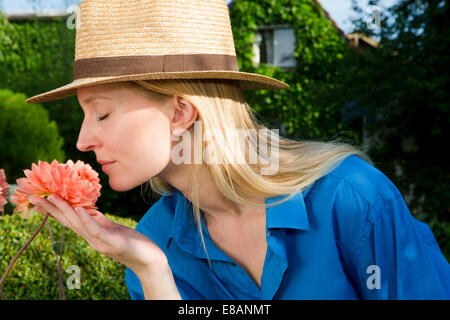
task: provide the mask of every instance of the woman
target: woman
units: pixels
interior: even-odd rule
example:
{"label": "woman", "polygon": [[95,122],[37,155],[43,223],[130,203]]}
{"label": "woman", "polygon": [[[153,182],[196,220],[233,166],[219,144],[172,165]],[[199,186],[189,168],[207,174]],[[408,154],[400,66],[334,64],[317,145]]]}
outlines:
{"label": "woman", "polygon": [[[238,71],[227,7],[224,1],[208,1],[206,11],[204,1],[144,1],[138,6],[133,2],[109,1],[91,0],[80,3],[80,25],[78,29],[73,83],[26,100],[30,102],[48,101],[76,94],[85,115],[77,143],[79,151],[93,151],[109,177],[111,188],[117,191],[127,191],[146,182],[162,196],[141,219],[135,230],[111,222],[98,211],[89,214],[81,208],[74,209],[56,195],[32,200],[40,212],[48,212],[52,217],[84,238],[94,249],[126,265],[126,282],[132,299],[449,299],[450,271],[430,229],[411,215],[400,193],[388,178],[373,166],[368,156],[351,145],[334,142],[292,141],[264,129],[241,94],[243,89],[280,89],[288,86],[274,79]],[[157,34],[143,35],[142,30],[157,30]]]}

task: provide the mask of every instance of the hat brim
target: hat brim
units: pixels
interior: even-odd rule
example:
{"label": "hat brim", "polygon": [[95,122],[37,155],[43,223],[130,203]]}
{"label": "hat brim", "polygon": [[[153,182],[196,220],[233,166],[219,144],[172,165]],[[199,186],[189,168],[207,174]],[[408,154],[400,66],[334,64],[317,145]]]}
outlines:
{"label": "hat brim", "polygon": [[77,95],[77,89],[83,87],[94,85],[125,81],[138,80],[176,79],[224,79],[237,80],[242,90],[273,90],[291,88],[288,84],[266,76],[250,73],[230,71],[210,70],[211,71],[187,72],[172,72],[150,73],[121,76],[98,77],[78,79],[67,85],[58,88],[32,97],[26,100],[27,103],[38,103],[52,101],[72,96]]}

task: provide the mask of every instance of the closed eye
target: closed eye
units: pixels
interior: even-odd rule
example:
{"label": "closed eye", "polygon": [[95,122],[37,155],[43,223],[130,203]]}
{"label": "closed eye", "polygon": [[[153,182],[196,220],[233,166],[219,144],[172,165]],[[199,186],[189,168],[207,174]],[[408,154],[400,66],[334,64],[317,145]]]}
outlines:
{"label": "closed eye", "polygon": [[108,114],[105,115],[97,119],[99,121],[101,121],[105,119],[110,115]]}

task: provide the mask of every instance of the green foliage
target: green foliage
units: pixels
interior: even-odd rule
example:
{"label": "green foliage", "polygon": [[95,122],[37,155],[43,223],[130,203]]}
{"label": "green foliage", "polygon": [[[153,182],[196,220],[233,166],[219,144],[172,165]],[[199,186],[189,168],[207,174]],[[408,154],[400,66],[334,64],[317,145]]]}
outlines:
{"label": "green foliage", "polygon": [[[249,1],[241,0],[236,2],[230,12],[240,71],[254,72],[274,77],[290,84],[290,89],[278,91],[261,90],[245,92],[248,102],[258,113],[261,119],[270,128],[277,127],[282,121],[286,129],[286,136],[293,138],[330,139],[338,135],[342,138],[348,138],[359,145],[360,139],[359,129],[340,123],[339,106],[346,100],[340,85],[341,71],[337,67],[347,54],[349,47],[339,36],[336,29],[313,0],[290,1]],[[10,23],[0,17],[0,88],[7,88],[30,96],[54,89],[72,82],[73,78],[72,73],[74,60],[75,30],[67,28],[65,18]],[[114,211],[116,215],[127,216],[139,219],[156,199],[142,199],[140,187],[124,193],[117,193],[110,188],[107,182],[108,177],[102,172],[93,152],[83,153],[76,149],[76,144],[83,117],[83,113],[76,96],[42,104],[49,111],[50,119],[57,122],[61,136],[65,139],[63,149],[67,159],[80,160],[90,164],[98,172],[103,188],[97,205],[105,211]],[[294,71],[263,65],[253,67],[251,63],[252,56],[251,43],[258,25],[279,24],[289,23],[295,30],[299,40],[297,52],[298,66]]]}
{"label": "green foliage", "polygon": [[54,20],[32,20],[28,22],[9,23],[0,13],[0,68],[1,72],[0,87],[30,94],[51,90],[62,83],[72,82],[72,69],[74,57],[74,43],[75,35],[74,31],[67,28],[64,19],[59,18]]}
{"label": "green foliage", "polygon": [[[400,0],[391,8],[381,11],[381,29],[369,29],[366,22],[366,16],[362,15],[355,23],[358,32],[371,36],[379,36],[381,47],[376,50],[369,50],[355,59],[355,68],[349,72],[349,76],[345,81],[354,93],[356,107],[367,110],[368,120],[366,128],[369,135],[379,135],[380,143],[374,143],[370,151],[372,158],[378,163],[378,167],[390,177],[404,195],[411,194],[411,199],[408,205],[414,215],[430,225],[445,256],[450,259],[450,169],[448,165],[450,158],[445,146],[448,145],[450,114],[449,70],[450,66],[450,37],[449,2],[429,0]],[[353,1],[355,11],[362,14],[362,9]],[[403,173],[399,174],[396,169],[397,164],[402,168]],[[413,141],[413,148],[408,148],[406,142]],[[381,1],[375,0],[370,3],[378,6]]]}
{"label": "green foliage", "polygon": [[[339,134],[343,138],[347,138],[356,144],[360,144],[360,133],[357,128],[351,127],[340,121],[340,107],[349,99],[342,87],[341,82],[345,69],[339,67],[351,52],[350,47],[346,41],[341,38],[336,27],[325,17],[324,13],[315,1],[311,0],[292,1],[284,0],[275,1],[271,0],[256,1],[246,0],[235,1],[230,12],[236,49],[239,60],[239,66],[241,71],[261,74],[278,79],[290,85],[292,88],[281,90],[271,90],[249,91],[244,92],[249,103],[258,113],[262,121],[270,127],[279,123],[283,123],[286,129],[286,134],[289,138],[328,140]],[[297,68],[284,69],[262,63],[256,67],[252,63],[252,43],[259,26],[277,25],[278,24],[287,24],[294,29],[297,41],[296,47]]]}
{"label": "green foliage", "polygon": [[37,163],[39,160],[51,162],[54,158],[63,163],[65,156],[62,150],[63,140],[59,134],[57,124],[49,119],[48,111],[40,105],[30,105],[25,102],[26,97],[24,94],[14,93],[9,90],[0,90],[0,151],[0,167],[5,169],[8,181],[12,184],[16,179],[24,176],[23,169],[31,169],[31,163]]}
{"label": "green foliage", "polygon": [[[9,22],[0,15],[0,88],[7,88],[15,92],[22,92],[29,97],[63,86],[73,81],[73,69],[75,49],[75,29],[69,29],[66,24],[66,18],[56,18],[52,20],[34,20],[23,22]],[[91,165],[99,174],[102,186],[102,195],[96,204],[105,211],[114,211],[116,215],[132,217],[137,220],[146,212],[153,202],[152,199],[142,201],[139,187],[127,192],[119,193],[110,188],[108,182],[108,176],[101,171],[101,166],[97,163],[94,152],[80,152],[76,147],[79,132],[83,119],[83,112],[78,102],[77,95],[59,100],[47,102],[41,105],[48,111],[50,120],[57,123],[60,134],[63,138],[63,148],[66,159],[81,160]],[[17,174],[10,172],[9,167],[18,167],[23,177],[23,170],[30,167],[30,161],[16,162],[9,159],[4,160],[0,154],[0,167],[6,168],[8,183],[14,183]],[[34,144],[36,148],[46,148],[45,143],[40,143],[41,139]],[[46,153],[58,159],[58,153],[53,153],[50,149]],[[36,108],[36,104],[26,104],[28,110]],[[24,161],[30,156],[23,153]],[[19,99],[25,100],[25,96]],[[3,147],[3,151],[9,149]]]}
{"label": "green foliage", "polygon": [[[118,299],[125,300],[130,299],[124,280],[125,266],[94,251],[84,240],[69,229],[65,229],[63,252],[61,263],[64,291],[68,300],[114,300]],[[56,258],[47,226],[44,226],[36,237],[18,259],[3,284],[5,298],[9,300],[59,300],[59,285]],[[0,252],[2,252],[2,258],[0,262],[0,269],[1,275],[5,271],[12,259],[42,221],[43,215],[33,211],[27,219],[23,219],[19,214],[0,216]],[[66,271],[73,265],[79,267],[81,273],[80,278],[80,289],[68,289],[67,280],[71,283],[72,273]],[[46,221],[50,224],[56,244],[56,248],[58,253],[63,226],[50,218]],[[133,228],[136,226],[136,222],[130,219],[120,218],[107,214],[105,216],[114,222]]]}
{"label": "green foliage", "polygon": [[[57,88],[71,82],[73,78],[73,74],[75,31],[67,28],[65,20],[60,18],[53,20],[35,20],[11,23],[0,17],[0,75],[0,88],[7,88],[16,92],[22,92],[28,97]],[[65,143],[64,148],[66,154],[69,159],[79,159],[75,154],[76,150],[74,142],[77,138],[78,130],[82,120],[82,111],[77,102],[76,98],[70,98],[42,104],[49,112],[50,118],[57,123]]]}

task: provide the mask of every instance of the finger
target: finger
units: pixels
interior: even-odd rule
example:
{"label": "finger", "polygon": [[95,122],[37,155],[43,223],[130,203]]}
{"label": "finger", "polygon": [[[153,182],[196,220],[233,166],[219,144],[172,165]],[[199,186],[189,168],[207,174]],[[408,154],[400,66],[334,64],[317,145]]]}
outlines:
{"label": "finger", "polygon": [[39,205],[45,209],[52,215],[63,222],[63,225],[69,228],[82,237],[85,238],[88,236],[84,227],[79,218],[74,210],[67,202],[67,201],[55,194],[53,194],[44,199],[40,199]]}
{"label": "finger", "polygon": [[28,196],[28,199],[30,203],[34,205],[33,210],[41,214],[49,214],[49,217],[58,222],[66,227],[68,226],[66,221],[61,221],[61,219],[56,218],[52,213],[47,210],[48,208],[51,204],[43,198],[35,196]]}
{"label": "finger", "polygon": [[35,206],[33,209],[34,211],[39,213],[41,214],[45,214],[45,210],[42,208],[38,206]]}
{"label": "finger", "polygon": [[118,228],[118,224],[115,223],[110,220],[101,212],[97,210],[93,209],[85,209],[94,221],[102,226],[102,227],[110,229]]}
{"label": "finger", "polygon": [[[67,201],[56,194],[53,194],[48,197],[48,200],[56,206],[64,213],[66,213],[65,216],[69,222],[76,226],[83,233],[84,237],[88,236],[88,235],[97,239],[99,238],[101,226],[92,219],[88,211],[81,206],[76,210],[72,206],[71,207]],[[95,210],[95,212],[102,215],[101,213]],[[85,240],[90,240],[89,238]]]}
{"label": "finger", "polygon": [[34,211],[36,212],[44,215],[47,214],[49,215],[49,219],[50,219],[57,222],[63,226],[65,227],[69,227],[67,225],[58,219],[56,218],[44,209],[39,207],[34,207]]}
{"label": "finger", "polygon": [[97,223],[94,220],[86,209],[80,206],[81,207],[75,207],[74,209],[78,214],[81,221],[86,229],[94,238],[99,239],[102,232],[106,230],[102,230],[101,226]]}
{"label": "finger", "polygon": [[[93,218],[90,213],[90,209],[87,210],[83,207],[76,207],[75,210],[79,215],[82,222],[83,222],[86,229],[93,238],[86,239],[90,246],[96,251],[104,255],[111,257],[111,252],[107,249],[111,244],[111,232],[96,221],[95,216]],[[104,215],[99,212],[102,216]]]}
{"label": "finger", "polygon": [[70,206],[68,202],[57,194],[50,194],[47,198],[47,200],[55,206],[59,208],[62,212],[73,210],[72,206]]}
{"label": "finger", "polygon": [[104,214],[99,211],[94,209],[84,209],[92,216],[93,216],[103,215]]}
{"label": "finger", "polygon": [[56,194],[51,194],[45,199],[40,199],[41,207],[43,202],[47,202],[49,206],[48,207],[44,207],[48,212],[64,222],[67,226],[77,234],[83,238],[92,246],[97,240],[97,238],[90,234],[83,222],[82,222],[78,213],[72,208],[67,201]]}
{"label": "finger", "polygon": [[40,207],[40,213],[48,213],[52,218],[60,223],[66,227],[72,228],[69,222],[64,217],[64,216],[59,213],[59,209],[49,201],[47,199],[41,198],[37,198],[39,199],[34,199],[29,201],[35,205],[35,207]]}
{"label": "finger", "polygon": [[81,224],[78,217],[74,211],[74,210],[65,199],[62,198],[56,194],[52,194],[47,197],[48,201],[60,211],[57,213],[73,226],[81,226]]}

